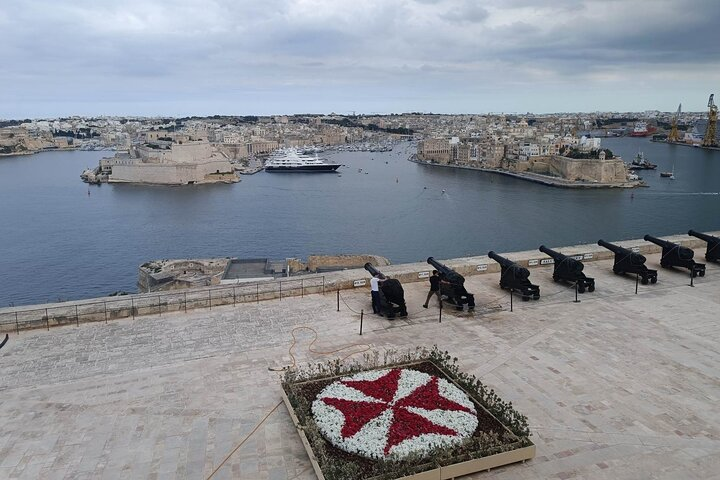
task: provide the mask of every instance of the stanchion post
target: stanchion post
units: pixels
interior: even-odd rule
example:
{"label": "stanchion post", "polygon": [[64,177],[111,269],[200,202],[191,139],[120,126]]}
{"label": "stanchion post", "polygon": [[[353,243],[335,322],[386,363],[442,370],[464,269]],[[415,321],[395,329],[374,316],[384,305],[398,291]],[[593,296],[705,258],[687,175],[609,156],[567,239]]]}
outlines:
{"label": "stanchion post", "polygon": [[131,298],[131,308],[132,318],[135,319],[135,311],[134,302],[134,298]]}
{"label": "stanchion post", "polygon": [[45,310],[46,316],[45,314],[46,320],[47,329],[49,332],[49,315],[48,310],[46,307]]}
{"label": "stanchion post", "polygon": [[325,295],[325,279],[323,274],[322,279],[322,294]]}
{"label": "stanchion post", "polygon": [[638,293],[639,275],[639,274],[636,273],[636,277],[635,292],[636,296]]}
{"label": "stanchion post", "polygon": [[280,281],[279,284],[279,297],[281,301],[282,299],[282,281]]}
{"label": "stanchion post", "polygon": [[236,303],[236,288],[237,287],[233,286],[233,304],[235,307]]}
{"label": "stanchion post", "polygon": [[304,279],[301,279],[301,298],[304,298]]}
{"label": "stanchion post", "polygon": [[513,291],[514,290],[510,289],[510,311],[513,312]]}
{"label": "stanchion post", "polygon": [[440,299],[439,306],[439,323],[442,323],[442,318],[443,304],[442,299]]}
{"label": "stanchion post", "polygon": [[580,301],[578,299],[578,282],[575,282],[575,298],[574,303],[579,303]]}
{"label": "stanchion post", "polygon": [[19,328],[18,317],[18,313],[16,310],[15,315],[16,331],[19,336]]}
{"label": "stanchion post", "polygon": [[79,319],[78,310],[78,306],[76,303],[75,307],[76,325],[78,328],[79,326]]}
{"label": "stanchion post", "polygon": [[108,302],[104,301],[104,313],[105,321],[106,325],[108,321],[107,312],[107,303]]}
{"label": "stanchion post", "polygon": [[693,287],[694,287],[694,277],[695,275],[693,270],[691,268],[690,275],[691,279],[690,286]]}
{"label": "stanchion post", "polygon": [[211,290],[208,290],[209,308],[211,311],[212,307],[212,301]]}
{"label": "stanchion post", "polygon": [[161,302],[159,294],[157,298],[158,315],[161,316]]}
{"label": "stanchion post", "polygon": [[362,336],[363,327],[363,323],[364,311],[365,310],[361,309],[360,324],[360,335]]}
{"label": "stanchion post", "polygon": [[259,303],[259,284],[256,284],[256,303],[260,304]]}
{"label": "stanchion post", "polygon": [[186,314],[187,310],[187,292],[184,292],[184,311]]}
{"label": "stanchion post", "polygon": [[337,296],[337,312],[341,311],[340,310],[340,299],[339,288],[336,292]]}

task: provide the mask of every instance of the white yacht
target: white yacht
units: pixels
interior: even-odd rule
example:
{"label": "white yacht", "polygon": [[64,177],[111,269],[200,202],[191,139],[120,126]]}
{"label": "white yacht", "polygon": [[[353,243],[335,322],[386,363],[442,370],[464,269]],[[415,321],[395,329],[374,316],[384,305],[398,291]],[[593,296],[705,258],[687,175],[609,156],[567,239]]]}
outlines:
{"label": "white yacht", "polygon": [[279,150],[273,153],[265,164],[265,170],[269,172],[333,172],[339,168],[341,164],[327,163],[317,157],[311,157],[299,154],[297,150],[293,148]]}

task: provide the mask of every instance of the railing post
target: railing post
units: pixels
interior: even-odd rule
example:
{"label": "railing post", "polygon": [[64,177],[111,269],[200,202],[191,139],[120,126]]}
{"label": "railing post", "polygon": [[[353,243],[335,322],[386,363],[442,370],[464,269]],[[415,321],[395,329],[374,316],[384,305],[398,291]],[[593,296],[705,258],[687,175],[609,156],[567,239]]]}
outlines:
{"label": "railing post", "polygon": [[49,309],[45,308],[47,329],[49,332],[49,315],[48,310]]}
{"label": "railing post", "polygon": [[439,306],[439,323],[442,323],[442,318],[443,304],[442,299],[440,299]]}
{"label": "railing post", "polygon": [[510,289],[510,311],[513,312],[513,291],[514,290]]}
{"label": "railing post", "polygon": [[579,303],[580,301],[578,299],[578,282],[575,282],[575,298],[574,303]]}
{"label": "railing post", "polygon": [[694,287],[694,282],[695,272],[691,267],[690,271],[690,275],[691,279],[690,286],[693,287]]}
{"label": "railing post", "polygon": [[636,273],[636,278],[635,293],[637,296],[638,292],[639,276],[639,275],[640,274]]}
{"label": "railing post", "polygon": [[18,313],[19,312],[15,311],[15,315],[16,331],[19,336],[19,328],[18,317]]}
{"label": "railing post", "polygon": [[325,295],[325,278],[323,274],[322,279],[322,294]]}
{"label": "railing post", "polygon": [[76,303],[75,307],[76,325],[78,328],[79,326],[79,321],[78,310],[78,306]]}
{"label": "railing post", "polygon": [[360,324],[360,335],[362,336],[363,327],[363,323],[364,311],[365,310],[361,309]]}
{"label": "railing post", "polygon": [[134,302],[134,298],[131,298],[131,310],[133,319],[135,319],[135,311]]}
{"label": "railing post", "polygon": [[104,303],[104,316],[106,324],[107,324],[108,320],[107,313],[107,304],[105,300]]}
{"label": "railing post", "polygon": [[259,303],[259,284],[256,283],[256,303]]}
{"label": "railing post", "polygon": [[340,310],[340,298],[339,289],[336,291],[337,295],[337,312],[341,311]]}

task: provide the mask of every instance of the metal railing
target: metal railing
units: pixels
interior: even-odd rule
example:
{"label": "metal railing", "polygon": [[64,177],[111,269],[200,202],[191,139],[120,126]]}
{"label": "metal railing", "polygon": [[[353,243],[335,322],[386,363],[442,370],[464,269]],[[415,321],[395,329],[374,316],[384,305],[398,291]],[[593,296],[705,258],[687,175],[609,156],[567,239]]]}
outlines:
{"label": "metal railing", "polygon": [[200,290],[172,291],[122,296],[112,300],[67,302],[60,305],[38,308],[26,307],[17,307],[8,312],[0,312],[0,332],[14,331],[18,334],[21,330],[68,325],[78,325],[82,322],[107,322],[111,320],[148,315],[160,315],[173,312],[186,312],[191,309],[208,308],[267,300],[309,294],[325,293],[325,276],[249,284],[222,285]]}

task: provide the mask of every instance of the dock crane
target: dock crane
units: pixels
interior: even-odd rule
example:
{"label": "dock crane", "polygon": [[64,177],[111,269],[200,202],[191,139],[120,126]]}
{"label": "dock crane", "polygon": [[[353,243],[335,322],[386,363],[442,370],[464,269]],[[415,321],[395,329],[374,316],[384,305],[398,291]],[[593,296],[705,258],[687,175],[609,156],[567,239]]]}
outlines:
{"label": "dock crane", "polygon": [[676,113],[672,119],[671,126],[671,131],[667,139],[667,143],[675,143],[679,142],[679,134],[677,126],[681,112],[681,104],[679,104],[678,108]]}
{"label": "dock crane", "polygon": [[718,112],[718,107],[714,103],[714,94],[711,94],[708,101],[708,106],[709,110],[708,117],[708,123],[706,131],[703,139],[702,146],[705,147],[717,147],[718,145],[716,138],[716,131]]}

